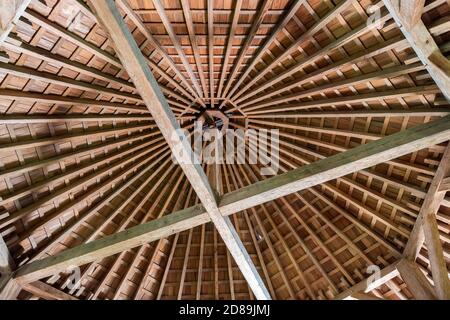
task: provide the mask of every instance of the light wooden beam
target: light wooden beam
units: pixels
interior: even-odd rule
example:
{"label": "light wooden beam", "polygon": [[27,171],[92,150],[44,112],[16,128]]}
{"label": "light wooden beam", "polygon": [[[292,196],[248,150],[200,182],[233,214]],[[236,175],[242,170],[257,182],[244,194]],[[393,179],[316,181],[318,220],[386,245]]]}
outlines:
{"label": "light wooden beam", "polygon": [[0,46],[1,46],[13,29],[15,25],[20,18],[23,14],[28,6],[31,2],[31,0],[0,0],[0,9],[1,7],[0,16]]}
{"label": "light wooden beam", "polygon": [[445,151],[442,159],[429,188],[423,203],[416,222],[411,233],[404,251],[404,257],[414,262],[425,242],[427,248],[432,274],[436,289],[437,295],[440,299],[450,299],[450,282],[448,276],[448,272],[444,255],[437,222],[436,215],[446,195],[446,190],[441,190],[441,186],[445,178],[450,177],[450,143]]}
{"label": "light wooden beam", "polygon": [[423,10],[423,0],[383,0],[384,4],[399,27],[422,63],[425,65],[430,75],[436,83],[449,102],[450,100],[450,78],[442,68],[431,61],[429,56],[434,56],[434,62],[436,59],[436,54],[441,54],[440,50],[429,31],[420,18]]}
{"label": "light wooden beam", "polygon": [[105,0],[103,1],[91,1],[90,3],[95,12],[100,23],[109,34],[116,47],[116,52],[137,88],[149,110],[188,179],[206,209],[208,214],[221,236],[249,284],[258,299],[270,299],[270,295],[237,234],[230,220],[222,215],[217,204],[216,194],[211,187],[201,166],[193,161],[193,152],[173,114],[134,39],[123,20],[113,0]]}
{"label": "light wooden beam", "polygon": [[62,300],[66,301],[71,300],[78,300],[78,299],[66,293],[51,286],[46,283],[41,281],[35,282],[23,285],[22,289],[28,292],[39,298],[46,300]]}
{"label": "light wooden beam", "polygon": [[388,282],[399,275],[397,268],[398,266],[398,262],[396,262],[384,268],[378,273],[378,277],[376,279],[373,275],[361,281],[355,285],[343,292],[338,295],[333,299],[337,300],[341,300],[350,299],[354,295],[360,293],[360,292],[367,293],[375,289]]}
{"label": "light wooden beam", "polygon": [[[393,0],[398,2],[398,8],[397,10],[401,13],[404,18],[404,22],[407,27],[414,27],[421,19],[424,10],[425,0]],[[397,8],[397,3],[396,6]]]}
{"label": "light wooden beam", "polygon": [[20,287],[17,281],[12,276],[15,265],[14,261],[4,240],[0,233],[0,300],[14,300],[20,292]]}
{"label": "light wooden beam", "polygon": [[437,107],[435,108],[426,108],[402,109],[394,110],[390,109],[382,110],[357,110],[339,111],[295,112],[290,113],[288,112],[271,114],[249,115],[249,119],[278,119],[321,118],[355,118],[378,117],[423,117],[432,116],[441,117],[450,114],[450,108],[446,107],[441,108]]}
{"label": "light wooden beam", "polygon": [[21,287],[17,281],[13,278],[11,274],[5,274],[0,276],[0,301],[3,300],[16,300],[21,290]]}
{"label": "light wooden beam", "polygon": [[[336,155],[292,171],[249,186],[225,195],[220,202],[219,206],[220,212],[224,215],[229,215],[304,189],[308,188],[387,161],[443,142],[448,140],[450,132],[450,115],[437,121],[421,125]],[[56,256],[47,258],[24,266],[15,275],[20,282],[32,282],[73,265],[82,265],[149,242],[168,237],[173,234],[210,222],[211,218],[201,205],[197,205],[125,231],[66,251]]]}
{"label": "light wooden beam", "polygon": [[353,294],[352,295],[349,299],[346,300],[363,300],[367,301],[376,300],[385,300],[372,295],[362,292],[357,292]]}
{"label": "light wooden beam", "polygon": [[242,0],[236,0],[234,10],[232,21],[229,32],[227,44],[223,61],[222,69],[219,81],[218,92],[218,96],[222,98],[222,91],[225,80],[227,75],[229,58],[231,53],[232,45],[237,27],[238,22],[241,8],[242,6]]}
{"label": "light wooden beam", "polygon": [[0,234],[0,275],[3,274],[8,274],[12,272],[13,270],[13,266],[14,264],[8,248],[2,236]]}
{"label": "light wooden beam", "polygon": [[402,258],[397,267],[400,274],[403,280],[407,285],[409,290],[417,300],[436,300],[435,291],[433,287],[420,269],[417,264],[411,261]]}

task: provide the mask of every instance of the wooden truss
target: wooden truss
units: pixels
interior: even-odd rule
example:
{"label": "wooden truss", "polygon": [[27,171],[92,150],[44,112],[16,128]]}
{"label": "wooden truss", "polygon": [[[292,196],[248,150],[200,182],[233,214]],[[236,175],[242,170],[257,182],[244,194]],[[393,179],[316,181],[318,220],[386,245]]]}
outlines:
{"label": "wooden truss", "polygon": [[[175,189],[184,190],[187,196],[172,206],[169,199],[157,198],[162,207],[161,214],[156,218],[147,213],[136,226],[128,227],[125,222],[112,234],[100,237],[97,230],[83,243],[52,256],[37,255],[18,268],[14,264],[6,244],[0,236],[0,298],[16,298],[21,288],[40,298],[62,300],[76,298],[40,280],[63,273],[72,267],[88,265],[86,273],[93,270],[101,259],[128,252],[142,253],[150,243],[156,243],[148,269],[167,239],[174,236],[173,246],[168,259],[172,260],[180,232],[189,231],[188,244],[192,242],[194,228],[201,227],[203,245],[206,231],[205,225],[211,221],[214,226],[214,242],[217,246],[217,231],[256,299],[272,299],[275,293],[264,266],[259,271],[240,236],[236,215],[243,211],[249,227],[252,222],[247,215],[260,205],[282,246],[287,249],[288,244],[267,211],[266,205],[273,207],[330,286],[333,297],[337,299],[378,299],[373,293],[382,285],[394,285],[392,280],[400,276],[417,299],[450,299],[450,284],[437,216],[441,204],[448,201],[446,194],[450,189],[450,144],[445,148],[427,193],[399,181],[403,187],[420,194],[423,201],[410,234],[357,202],[352,203],[409,240],[401,251],[346,212],[340,212],[391,252],[396,261],[381,270],[378,277],[365,279],[342,291],[328,275],[283,214],[284,209],[294,214],[296,210],[285,198],[293,195],[312,210],[319,211],[305,199],[303,191],[308,190],[319,198],[328,200],[316,189],[321,186],[351,203],[351,199],[329,183],[335,180],[358,187],[357,183],[346,177],[361,171],[373,178],[374,174],[369,168],[386,163],[427,173],[431,170],[397,159],[427,148],[441,148],[450,138],[450,110],[446,108],[403,110],[351,110],[351,117],[346,110],[309,111],[331,105],[335,107],[380,100],[403,99],[413,96],[442,94],[450,102],[449,63],[421,18],[425,8],[425,0],[382,0],[386,10],[377,21],[353,30],[310,56],[295,61],[281,72],[275,73],[276,68],[319,30],[323,29],[351,5],[353,1],[342,1],[293,42],[284,52],[245,81],[276,38],[306,1],[294,1],[273,28],[272,32],[244,67],[247,54],[270,9],[271,1],[262,0],[233,64],[229,66],[243,1],[237,0],[231,16],[231,27],[224,45],[224,62],[220,67],[217,82],[214,76],[214,1],[208,1],[206,31],[208,66],[203,63],[189,1],[181,0],[181,7],[192,48],[192,61],[186,54],[161,1],[154,0],[153,4],[177,56],[175,60],[126,0],[97,0],[88,2],[76,1],[84,13],[94,19],[109,36],[117,57],[27,8],[31,1],[20,1],[0,13],[0,43],[5,49],[28,55],[112,84],[107,87],[10,63],[7,54],[0,64],[0,72],[112,97],[110,101],[94,98],[75,98],[49,93],[36,93],[0,88],[0,97],[5,99],[75,106],[101,107],[114,113],[98,115],[37,115],[33,116],[1,115],[0,124],[6,125],[18,122],[30,124],[87,121],[125,121],[124,127],[86,132],[71,132],[64,135],[1,144],[0,150],[5,152],[42,146],[55,141],[70,141],[80,137],[104,139],[105,134],[125,132],[127,136],[105,143],[111,146],[121,146],[117,152],[59,176],[50,176],[44,181],[0,198],[0,204],[6,205],[47,184],[69,181],[69,176],[79,170],[87,174],[75,183],[80,187],[105,174],[112,178],[92,191],[103,193],[107,186],[123,183],[125,177],[140,171],[147,182],[159,179],[152,194],[166,177],[172,182],[160,190],[173,194]],[[285,141],[279,148],[288,158],[301,161],[304,165],[297,168],[294,162],[284,161],[281,175],[259,181],[250,165],[240,169],[224,166],[237,189],[232,190],[230,181],[225,181],[227,191],[218,183],[220,168],[209,171],[196,164],[189,164],[183,157],[192,158],[193,150],[179,129],[188,127],[178,122],[192,119],[208,104],[219,100],[219,106],[231,105],[231,110],[242,113],[246,128],[289,127],[293,130],[316,131],[319,135],[334,134],[361,139],[366,143],[351,148],[335,147],[330,143],[312,138],[306,142],[340,152],[332,155],[309,152],[316,160],[299,157],[292,151],[300,147]],[[130,77],[129,81],[31,45],[10,34],[20,17],[48,29],[105,61]],[[312,125],[277,123],[273,119],[384,117],[430,117],[434,120],[388,135],[382,135],[323,128]],[[381,51],[407,44],[413,49],[419,61],[320,85],[299,92],[285,93],[354,61],[369,59]],[[341,62],[317,69],[291,81],[292,77],[313,61],[318,61],[334,48],[343,46],[381,22],[386,23],[391,17],[400,28],[405,39],[395,38],[370,51],[349,56]],[[303,99],[327,90],[336,90],[386,78],[427,70],[436,84],[312,100]],[[5,228],[29,215],[59,197],[70,195],[75,186],[68,183],[54,193],[16,211],[0,221],[0,227]],[[352,278],[330,250],[301,217],[296,217],[347,279]],[[69,202],[58,205],[57,210],[32,228],[45,227],[48,222],[75,208],[77,204]],[[19,169],[0,171],[3,176],[40,167],[51,161],[60,161],[69,156],[59,156],[54,159],[25,164]],[[433,281],[428,279],[416,261],[425,243]],[[290,295],[295,295],[274,248],[270,243],[269,249]],[[314,298],[315,294],[290,252],[289,256],[306,289],[306,296]],[[140,46],[122,16],[122,11],[145,39]],[[362,251],[328,219],[327,224],[355,251]],[[142,176],[136,176],[106,196],[111,199]],[[74,150],[71,156],[90,154],[103,146],[90,145],[83,151]],[[107,201],[94,202],[86,215],[90,216]],[[54,239],[55,243],[81,223],[80,220]],[[256,218],[260,232],[271,241],[262,222]],[[395,210],[406,208],[401,202],[392,200],[390,204]],[[151,56],[144,55],[143,50],[149,44],[155,49]],[[171,153],[181,165],[177,168],[167,160]],[[165,70],[153,59],[156,54],[168,66]],[[28,238],[30,230],[20,234],[19,242]],[[127,199],[114,210],[121,211],[128,205]],[[115,177],[114,168],[129,170]],[[196,195],[200,202],[193,206],[189,198]],[[137,220],[139,204],[129,219]],[[131,193],[135,196],[144,190],[144,184]],[[252,239],[255,243],[259,235],[249,228]],[[258,261],[263,261],[260,248],[256,247]],[[168,207],[177,209],[172,213],[162,216]],[[107,164],[94,174],[88,170]],[[360,252],[367,262],[373,262],[364,252]],[[182,277],[184,283],[187,267],[184,263]],[[177,297],[182,298],[183,290],[180,285]],[[141,121],[138,125],[127,125],[134,120]],[[90,201],[88,194],[79,201]],[[204,267],[201,263],[197,269],[200,274]],[[276,74],[262,83],[271,72]],[[295,139],[292,134],[285,133],[285,137]],[[182,173],[188,180],[182,184]],[[229,123],[239,129],[243,125]],[[201,245],[200,255],[205,254]]]}

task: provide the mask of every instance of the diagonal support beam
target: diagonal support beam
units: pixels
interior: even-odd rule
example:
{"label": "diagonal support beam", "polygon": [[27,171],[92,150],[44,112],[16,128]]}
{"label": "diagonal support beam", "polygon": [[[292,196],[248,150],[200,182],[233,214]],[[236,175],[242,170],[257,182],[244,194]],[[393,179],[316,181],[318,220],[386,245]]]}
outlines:
{"label": "diagonal support beam", "polygon": [[99,22],[108,33],[115,44],[117,54],[149,110],[184,172],[205,208],[211,220],[214,224],[247,281],[258,299],[270,299],[270,295],[267,290],[251,259],[232,224],[228,218],[223,216],[219,209],[216,196],[208,181],[207,177],[202,168],[194,159],[193,152],[177,121],[161,91],[133,37],[128,29],[113,0],[98,0],[89,2],[95,12]]}
{"label": "diagonal support beam", "polygon": [[417,300],[436,300],[435,290],[426,277],[420,269],[417,264],[411,261],[402,258],[398,265],[398,270],[403,281],[407,284],[408,288],[413,295]]}
{"label": "diagonal support beam", "polygon": [[12,300],[16,299],[21,289],[17,281],[13,278],[12,273],[15,268],[15,265],[8,248],[3,238],[0,233],[0,300]]}
{"label": "diagonal support beam", "polygon": [[23,14],[28,6],[31,2],[31,0],[0,0],[0,47],[9,35],[13,29],[15,25],[19,19]]}
{"label": "diagonal support beam", "polygon": [[375,289],[388,282],[399,275],[397,268],[399,262],[395,262],[379,271],[379,273],[372,275],[366,279],[363,280],[336,296],[333,300],[342,300],[351,299],[356,294],[360,292],[367,293]]}
{"label": "diagonal support beam", "polygon": [[450,143],[445,151],[442,159],[429,188],[423,203],[416,222],[411,233],[404,251],[404,257],[409,260],[414,261],[418,255],[424,243],[426,244],[433,278],[435,285],[438,298],[443,299],[450,299],[450,282],[448,276],[448,272],[439,233],[436,215],[446,195],[446,188],[441,188],[445,178],[450,177]]}
{"label": "diagonal support beam", "polygon": [[[436,56],[442,56],[440,50],[429,31],[421,19],[423,11],[424,0],[383,0],[386,7],[403,33],[405,37],[421,61],[448,101],[450,101],[450,78],[441,65],[442,64],[436,64],[436,60],[440,61],[444,59],[436,59]],[[447,59],[443,58],[448,62]]]}
{"label": "diagonal support beam", "polygon": [[[349,174],[443,142],[448,140],[450,136],[450,115],[437,121],[421,125],[350,150],[297,169],[282,175],[271,178],[225,195],[220,202],[219,209],[222,215],[229,215],[275,199]],[[200,204],[193,207],[177,212],[113,235],[65,251],[56,256],[46,258],[23,266],[16,274],[16,279],[20,282],[33,282],[75,265],[81,265],[110,256],[128,249],[166,237],[208,223],[211,219],[206,211]]]}
{"label": "diagonal support beam", "polygon": [[66,293],[51,286],[44,282],[38,281],[33,283],[25,284],[22,289],[28,292],[39,298],[47,300],[62,300],[66,301],[73,300],[78,300],[78,299]]}

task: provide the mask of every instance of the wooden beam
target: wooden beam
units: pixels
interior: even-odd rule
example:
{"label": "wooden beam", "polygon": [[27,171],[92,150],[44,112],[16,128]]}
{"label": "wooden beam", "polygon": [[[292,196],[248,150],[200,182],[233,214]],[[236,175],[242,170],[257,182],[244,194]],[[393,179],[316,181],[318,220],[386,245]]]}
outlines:
{"label": "wooden beam", "polygon": [[11,256],[8,248],[2,236],[0,234],[0,275],[12,273],[14,264],[13,260]]}
{"label": "wooden beam", "polygon": [[[130,121],[152,121],[153,119],[151,115],[147,113],[142,115],[134,114],[136,115],[122,114],[112,115],[104,114],[85,114],[76,115],[72,114],[62,115],[4,115],[0,116],[0,124],[15,124],[19,123],[24,124],[53,123],[76,122],[99,122]],[[192,119],[192,116],[183,116],[182,119]]]}
{"label": "wooden beam", "polygon": [[[302,98],[309,97],[329,91],[343,89],[355,85],[367,83],[371,81],[382,79],[388,79],[423,70],[424,66],[420,62],[408,65],[395,66],[378,71],[372,72],[342,80],[342,81],[333,82],[295,93],[279,97],[275,97],[287,88],[275,90],[272,94],[272,92],[265,93],[264,96],[259,96],[252,99],[248,102],[241,103],[239,106],[246,111],[249,111],[269,106],[288,102],[298,100]],[[312,80],[307,76],[298,80],[298,85],[301,86],[301,84]],[[262,102],[258,101],[265,100]]]}
{"label": "wooden beam", "polygon": [[192,18],[191,10],[190,5],[188,0],[181,0],[181,5],[183,10],[183,14],[185,18],[186,25],[188,32],[192,49],[200,80],[203,90],[203,98],[208,96],[207,92],[208,92],[204,75],[202,62],[199,48],[194,25]]}
{"label": "wooden beam", "polygon": [[406,38],[418,57],[426,67],[430,75],[436,83],[449,102],[450,100],[450,78],[442,68],[430,60],[430,56],[434,55],[440,51],[430,32],[424,24],[420,17],[423,6],[423,0],[401,0],[400,6],[398,0],[383,0],[386,7]]}
{"label": "wooden beam", "polygon": [[178,54],[179,59],[180,58],[185,69],[188,74],[191,81],[192,82],[198,96],[198,97],[203,98],[202,90],[199,85],[190,63],[187,58],[183,49],[182,48],[177,36],[174,31],[170,21],[167,16],[163,5],[160,0],[152,0],[153,4],[156,9],[161,20],[172,42],[174,47]]}
{"label": "wooden beam", "polygon": [[226,74],[228,71],[228,62],[230,54],[231,54],[232,44],[234,40],[234,36],[236,31],[239,18],[240,12],[242,5],[242,0],[236,0],[235,4],[232,21],[229,32],[227,44],[223,61],[222,69],[219,81],[218,92],[218,96],[222,98],[222,91],[225,79],[227,75]]}
{"label": "wooden beam", "polygon": [[[224,215],[229,215],[267,202],[275,199],[343,176],[375,165],[446,141],[450,133],[450,115],[437,121],[421,125],[370,143],[286,173],[249,186],[225,195],[220,202],[220,212]],[[20,282],[32,282],[73,265],[82,265],[149,242],[168,237],[173,234],[204,224],[211,221],[206,211],[200,204],[125,231],[66,251],[56,256],[37,261],[22,267],[15,275]]]}
{"label": "wooden beam", "polygon": [[0,276],[0,301],[3,300],[16,300],[21,290],[21,287],[17,281],[13,278],[11,274],[5,274]]}
{"label": "wooden beam", "polygon": [[230,221],[227,217],[223,217],[218,207],[216,195],[209,183],[205,173],[200,165],[195,163],[193,151],[185,138],[178,123],[162,93],[134,39],[123,20],[113,0],[90,1],[96,13],[99,22],[110,35],[116,46],[116,50],[119,57],[136,86],[149,110],[184,172],[201,201],[229,250],[258,299],[270,299],[270,295]]}
{"label": "wooden beam", "polygon": [[446,107],[441,108],[437,107],[433,108],[422,108],[391,110],[393,109],[379,110],[362,110],[340,111],[295,112],[289,113],[287,112],[281,113],[254,115],[249,115],[248,119],[263,119],[267,118],[272,119],[278,119],[317,118],[355,118],[378,117],[424,117],[431,116],[442,117],[450,114],[450,108]]}
{"label": "wooden beam", "polygon": [[58,136],[54,136],[50,137],[33,139],[22,141],[7,143],[0,145],[0,151],[4,152],[9,151],[20,149],[36,147],[42,146],[55,143],[62,143],[76,139],[89,136],[92,137],[96,137],[140,131],[140,132],[152,129],[154,129],[155,125],[147,124],[138,124],[133,126],[131,125],[125,126],[118,128],[109,129],[105,130],[96,130],[73,134],[65,134]]}
{"label": "wooden beam", "polygon": [[93,92],[98,95],[104,95],[126,100],[130,100],[134,103],[141,103],[142,101],[141,97],[133,94],[128,93],[81,81],[47,72],[30,68],[7,63],[0,63],[0,72],[15,76],[46,82],[52,84],[64,86],[85,91]]}
{"label": "wooden beam", "polygon": [[23,285],[22,289],[36,296],[45,300],[78,300],[78,299],[66,293],[51,286],[46,283],[41,281],[30,283]]}
{"label": "wooden beam", "polygon": [[[261,5],[248,33],[244,43],[241,47],[238,55],[236,59],[233,63],[232,69],[228,77],[228,80],[224,90],[222,96],[227,96],[230,88],[236,75],[242,64],[246,54],[254,38],[261,26],[265,17],[269,10],[274,0],[263,0]],[[223,101],[222,105],[225,103]]]}
{"label": "wooden beam", "polygon": [[211,105],[215,105],[215,99],[214,66],[214,45],[215,47],[214,38],[214,0],[207,0],[207,14],[208,36],[207,37],[208,55],[209,79],[210,91],[209,97],[211,102]]}
{"label": "wooden beam", "polygon": [[436,300],[435,292],[434,288],[417,265],[417,264],[411,261],[402,258],[397,267],[400,274],[403,280],[407,285],[409,290],[417,300]]}
{"label": "wooden beam", "polygon": [[12,273],[15,268],[15,264],[13,259],[5,242],[1,234],[0,235],[0,300],[14,300],[20,292],[20,287],[17,281],[13,278]]}
{"label": "wooden beam", "polygon": [[398,2],[398,11],[403,15],[404,19],[404,23],[409,27],[413,27],[420,21],[424,10],[425,0],[393,0]]}
{"label": "wooden beam", "polygon": [[353,294],[352,295],[348,300],[363,300],[367,301],[376,300],[384,300],[384,299],[379,298],[373,295],[362,292],[357,292]]}
{"label": "wooden beam", "polygon": [[436,218],[437,213],[446,195],[446,190],[441,190],[441,185],[445,178],[450,177],[450,143],[445,151],[442,159],[429,188],[423,203],[416,222],[411,233],[404,251],[404,258],[415,261],[425,241],[427,248],[432,274],[436,289],[437,295],[440,299],[450,299],[450,283],[445,259]]}
{"label": "wooden beam", "polygon": [[56,95],[54,94],[43,94],[32,92],[23,91],[7,89],[0,89],[0,98],[12,100],[17,100],[28,103],[42,103],[62,105],[73,105],[97,107],[101,107],[110,109],[114,109],[132,111],[142,113],[147,113],[148,111],[145,107],[136,105],[116,102],[104,101],[99,100]]}
{"label": "wooden beam", "polygon": [[272,105],[271,107],[249,112],[245,110],[247,116],[251,116],[263,114],[293,111],[330,106],[331,105],[344,105],[361,103],[363,102],[378,101],[382,99],[409,97],[427,95],[432,95],[440,92],[439,88],[435,84],[431,85],[406,88],[369,93],[355,95],[353,96],[343,96],[334,98],[314,100],[292,104],[282,105]]}
{"label": "wooden beam", "polygon": [[360,292],[367,293],[377,288],[391,280],[399,275],[397,268],[399,262],[396,262],[380,270],[379,275],[376,279],[372,276],[368,278],[361,281],[355,285],[341,293],[334,298],[336,300],[342,300],[351,298],[355,294]]}
{"label": "wooden beam", "polygon": [[438,51],[435,51],[428,57],[431,62],[436,66],[442,70],[447,77],[450,77],[450,63],[449,59],[445,56],[444,56],[440,50],[436,50]]}
{"label": "wooden beam", "polygon": [[0,0],[0,9],[1,7],[0,16],[0,48],[3,43],[11,32],[17,22],[23,14],[28,6],[32,0]]}

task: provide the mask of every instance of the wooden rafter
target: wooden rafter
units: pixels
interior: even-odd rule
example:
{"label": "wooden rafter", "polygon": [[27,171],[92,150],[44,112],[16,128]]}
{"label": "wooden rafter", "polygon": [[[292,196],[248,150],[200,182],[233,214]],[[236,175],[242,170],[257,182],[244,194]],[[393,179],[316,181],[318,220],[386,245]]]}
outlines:
{"label": "wooden rafter", "polygon": [[227,98],[230,98],[240,86],[245,79],[250,73],[253,67],[258,63],[260,59],[266,52],[266,51],[272,43],[277,35],[282,31],[287,24],[292,18],[299,9],[304,2],[303,0],[301,1],[293,1],[288,11],[277,24],[276,28],[272,32],[269,38],[266,39],[262,47],[259,48],[256,54],[252,59],[250,63],[247,67],[245,72],[241,75],[239,79],[228,93]]}
{"label": "wooden rafter", "polygon": [[439,209],[446,195],[446,188],[440,189],[444,179],[450,177],[450,144],[446,149],[423,203],[416,222],[410,236],[404,251],[404,258],[414,261],[418,255],[424,243],[426,244],[435,287],[436,287],[437,295],[440,299],[450,299],[450,284],[447,267],[442,248],[436,216]]}
{"label": "wooden rafter", "polygon": [[436,299],[435,292],[433,287],[420,269],[417,264],[408,260],[404,259],[399,262],[397,268],[400,275],[405,282],[408,286],[415,298],[421,300],[432,300]]}
{"label": "wooden rafter", "polygon": [[[436,64],[430,60],[430,56],[442,55],[440,50],[429,31],[421,19],[424,6],[424,0],[418,0],[411,1],[403,0],[383,0],[386,7],[402,31],[405,37],[419,58],[426,67],[430,75],[436,83],[449,102],[450,100],[450,78],[442,66]],[[448,59],[445,60],[448,65]],[[436,57],[432,60],[436,61]]]}
{"label": "wooden rafter", "polygon": [[224,83],[227,76],[229,59],[236,30],[242,4],[242,0],[236,0],[234,10],[232,21],[229,32],[228,37],[226,49],[222,66],[222,69],[219,81],[218,92],[218,96],[222,98],[222,92]]}

